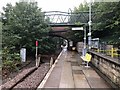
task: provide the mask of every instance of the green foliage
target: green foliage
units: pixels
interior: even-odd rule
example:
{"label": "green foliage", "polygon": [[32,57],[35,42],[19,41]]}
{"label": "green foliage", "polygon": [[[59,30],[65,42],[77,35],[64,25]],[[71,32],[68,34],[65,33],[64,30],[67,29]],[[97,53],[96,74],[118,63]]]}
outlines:
{"label": "green foliage", "polygon": [[2,45],[2,22],[0,20],[0,55],[1,57]]}
{"label": "green foliage", "polygon": [[86,1],[83,5],[82,3],[78,6],[80,7],[75,7],[74,9],[74,13],[78,13],[82,11],[88,11],[89,7],[88,8],[88,3]]}
{"label": "green foliage", "polygon": [[15,52],[16,53],[11,53],[9,48],[5,47],[4,47],[2,51],[2,59],[5,60],[10,60],[15,61],[13,60],[17,61],[20,61],[20,54]]}
{"label": "green foliage", "polygon": [[[95,12],[94,17],[93,15],[94,19],[92,17],[92,38],[100,38],[100,40],[107,42],[109,44],[119,44],[120,42],[119,37],[120,39],[120,1],[118,2],[96,2],[92,4],[92,11]],[[80,5],[77,9],[77,6],[74,10],[75,13],[79,13],[81,11],[88,11],[88,5],[87,3],[83,4],[85,5],[81,4]],[[82,21],[82,18],[76,20],[78,20],[76,23],[80,22],[80,21],[81,19]],[[88,18],[87,16],[86,18]]]}
{"label": "green foliage", "polygon": [[[44,19],[43,14],[39,8],[37,7],[36,3],[31,3],[23,2],[19,2],[21,3],[17,3],[15,4],[17,5],[13,6],[9,4],[8,3],[6,8],[4,8],[5,14],[3,14],[3,24],[4,22],[3,31],[5,37],[8,37],[4,39],[3,44],[3,45],[6,44],[12,45],[10,47],[14,45],[14,46],[21,47],[27,47],[29,48],[34,45],[35,40],[41,38],[41,37],[43,33],[48,31],[47,26],[47,25],[48,24],[44,23]],[[9,37],[9,40],[8,38]]]}
{"label": "green foliage", "polygon": [[[47,36],[50,29],[50,27],[48,27],[47,22],[50,20],[45,20],[44,15],[41,11],[41,10],[42,9],[38,8],[37,3],[33,2],[34,3],[23,2],[19,2],[18,4],[17,2],[15,6],[10,5],[12,4],[7,4],[3,9],[5,13],[3,15],[2,13],[3,29],[3,48],[5,45],[8,49],[9,48],[10,52],[17,52],[19,51],[21,47],[26,47],[29,54],[30,51],[31,53],[35,51],[35,42],[36,40],[40,41],[40,44],[46,42],[47,44],[39,47],[41,51],[42,52],[47,51],[45,52],[49,52],[50,48],[54,50],[53,47],[54,42],[51,42],[50,38],[48,37],[47,39],[46,34]],[[12,49],[10,48],[15,47]]]}
{"label": "green foliage", "polygon": [[2,65],[4,66],[1,68],[6,69],[10,71],[16,70],[15,69],[16,67],[14,63],[13,65],[13,61],[9,60],[4,60]]}
{"label": "green foliage", "polygon": [[56,40],[55,42],[54,38],[47,36],[49,37],[44,37],[38,42],[40,43],[39,46],[39,50],[41,54],[51,54],[55,53],[56,49]]}
{"label": "green foliage", "polygon": [[80,42],[83,41],[83,36],[84,32],[79,30],[77,31],[70,31],[68,34],[68,38],[73,41],[74,41],[74,43]]}
{"label": "green foliage", "polygon": [[[74,44],[75,43],[83,41],[83,37],[84,33],[83,31],[73,31],[69,32],[69,33],[68,37],[69,35],[69,40],[70,38],[73,42],[74,40]],[[87,18],[86,15],[83,17],[79,16],[81,17],[77,16],[76,18],[76,15],[73,14],[70,18],[70,23],[78,25],[82,25],[80,24],[86,22],[85,19],[86,18],[87,20],[88,16]],[[81,14],[82,15],[81,11],[82,12],[84,12],[88,11],[88,4],[86,1],[83,5],[82,3],[78,6],[80,7],[75,7],[73,13],[77,14]]]}
{"label": "green foliage", "polygon": [[45,20],[44,15],[44,13],[42,13],[40,7],[39,9],[36,2],[19,2],[18,4],[17,2],[15,6],[10,5],[12,4],[7,4],[5,8],[4,6],[3,9],[4,13],[2,13],[2,17],[1,17],[3,25],[2,27],[3,27],[2,33],[3,37],[2,42],[2,54],[3,64],[3,68],[11,70],[13,69],[17,69],[16,63],[20,64],[20,55],[19,55],[21,47],[26,47],[27,51],[27,54],[31,54],[34,55],[35,53],[35,41],[38,40],[39,42],[39,50],[41,54],[46,53],[54,53],[56,49],[55,48],[55,42],[53,38],[47,36],[50,29],[50,27],[48,27],[47,22],[49,22],[49,19]]}
{"label": "green foliage", "polygon": [[120,36],[120,30],[119,32],[120,26],[119,27],[120,22],[119,24],[120,20],[120,15],[117,13],[120,13],[120,2],[109,2],[105,3],[106,2],[102,3],[95,3],[94,5],[98,6],[96,8],[96,10],[100,10],[100,12],[97,12],[96,15],[96,20],[97,22],[93,25],[93,29],[95,29],[95,30],[94,32],[99,32],[100,35],[101,32],[101,36],[97,34],[95,33],[93,33],[95,37],[96,36],[100,36],[98,37],[100,38],[104,41],[105,41],[110,44],[116,44],[120,43],[119,36],[120,38],[119,34]]}
{"label": "green foliage", "polygon": [[9,49],[6,47],[5,46],[2,52],[2,60],[3,60],[2,64],[3,62],[2,66],[3,64],[2,68],[5,69],[10,70],[8,71],[18,70],[17,66],[16,65],[16,64],[20,64],[21,63],[20,58],[20,57],[19,53],[17,53],[11,54]]}

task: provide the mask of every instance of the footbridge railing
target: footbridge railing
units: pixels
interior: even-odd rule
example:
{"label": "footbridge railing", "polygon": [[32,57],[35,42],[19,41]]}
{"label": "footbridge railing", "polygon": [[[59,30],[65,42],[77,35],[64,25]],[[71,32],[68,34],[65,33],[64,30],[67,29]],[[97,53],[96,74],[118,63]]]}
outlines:
{"label": "footbridge railing", "polygon": [[[88,25],[88,20],[89,22],[88,18],[89,20],[88,16],[89,18],[89,12],[87,11],[82,11],[78,13],[73,13],[72,11],[70,12],[53,11],[46,11],[48,12],[43,12],[45,16],[45,19],[47,19],[50,25],[51,24],[71,24],[82,23],[83,25],[83,23]],[[93,20],[95,16],[95,12],[92,12],[92,18]]]}

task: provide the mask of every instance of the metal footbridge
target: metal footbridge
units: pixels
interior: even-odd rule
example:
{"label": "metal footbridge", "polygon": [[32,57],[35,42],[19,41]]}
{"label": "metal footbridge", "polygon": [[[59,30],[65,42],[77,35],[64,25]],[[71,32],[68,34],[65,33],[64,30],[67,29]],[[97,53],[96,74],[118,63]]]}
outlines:
{"label": "metal footbridge", "polygon": [[[75,26],[80,25],[84,25],[82,24],[87,25],[88,25],[89,13],[88,11],[82,11],[78,13],[73,13],[69,8],[68,12],[56,11],[51,11],[43,12],[45,16],[45,20],[46,18],[50,26],[69,26],[72,25],[70,26],[74,25],[72,26],[77,25]],[[92,12],[92,18],[94,21],[95,13],[95,12]]]}

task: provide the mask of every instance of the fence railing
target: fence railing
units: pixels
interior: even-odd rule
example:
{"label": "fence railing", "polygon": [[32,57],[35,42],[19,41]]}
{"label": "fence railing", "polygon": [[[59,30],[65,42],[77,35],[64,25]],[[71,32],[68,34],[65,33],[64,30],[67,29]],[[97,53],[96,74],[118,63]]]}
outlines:
{"label": "fence railing", "polygon": [[103,53],[112,57],[112,58],[117,57],[118,57],[119,54],[117,53],[118,49],[116,48],[112,48],[108,50],[99,50],[101,49],[94,50],[99,53]]}

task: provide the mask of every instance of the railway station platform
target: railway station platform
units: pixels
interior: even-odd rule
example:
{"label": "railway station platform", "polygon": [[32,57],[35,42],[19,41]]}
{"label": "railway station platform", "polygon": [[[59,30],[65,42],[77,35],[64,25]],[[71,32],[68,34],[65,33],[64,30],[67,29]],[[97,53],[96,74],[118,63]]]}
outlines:
{"label": "railway station platform", "polygon": [[106,90],[111,90],[112,87],[101,77],[100,77],[92,67],[84,67],[86,66],[82,64],[82,58],[81,60],[80,55],[74,52],[70,51],[62,51],[60,55],[59,55],[57,59],[41,83],[38,87],[38,89],[39,90],[39,88],[82,88],[80,89],[84,88],[88,88],[91,89],[91,88],[95,89],[104,88]]}

